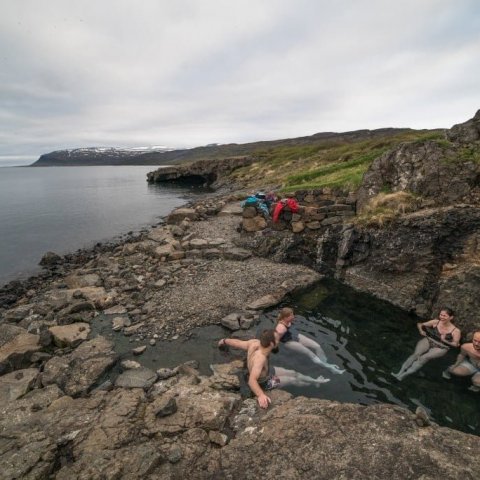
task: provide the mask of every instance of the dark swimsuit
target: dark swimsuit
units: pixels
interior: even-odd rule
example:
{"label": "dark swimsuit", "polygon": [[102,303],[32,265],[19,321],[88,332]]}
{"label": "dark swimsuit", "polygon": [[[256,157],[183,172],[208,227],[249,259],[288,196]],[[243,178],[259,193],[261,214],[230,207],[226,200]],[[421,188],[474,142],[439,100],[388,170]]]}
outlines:
{"label": "dark swimsuit", "polygon": [[299,341],[299,335],[295,328],[291,326],[287,327],[283,322],[279,322],[287,328],[287,330],[283,335],[280,340],[282,343],[286,343],[290,341]]}
{"label": "dark swimsuit", "polygon": [[[438,329],[439,320],[434,327],[430,327],[422,326],[422,328],[425,332],[431,348],[440,348],[447,349],[451,348],[451,345],[444,343],[441,337],[441,333]],[[445,340],[451,342],[453,341],[453,337],[452,333],[456,328],[455,326],[451,331],[445,334]]]}

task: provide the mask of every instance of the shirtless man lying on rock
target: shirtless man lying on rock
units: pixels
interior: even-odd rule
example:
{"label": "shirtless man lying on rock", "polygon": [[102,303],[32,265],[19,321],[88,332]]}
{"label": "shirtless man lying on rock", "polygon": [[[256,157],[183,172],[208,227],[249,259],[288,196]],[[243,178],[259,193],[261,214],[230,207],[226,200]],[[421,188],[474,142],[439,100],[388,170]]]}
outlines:
{"label": "shirtless man lying on rock", "polygon": [[223,338],[218,343],[219,347],[229,346],[230,347],[247,351],[248,384],[252,392],[256,395],[258,403],[261,408],[267,408],[271,400],[264,392],[282,387],[289,385],[296,386],[304,386],[313,385],[317,386],[330,380],[321,376],[314,378],[307,376],[295,371],[271,366],[269,362],[269,357],[272,351],[278,347],[278,341],[273,329],[263,331],[258,339],[242,340],[230,338]]}

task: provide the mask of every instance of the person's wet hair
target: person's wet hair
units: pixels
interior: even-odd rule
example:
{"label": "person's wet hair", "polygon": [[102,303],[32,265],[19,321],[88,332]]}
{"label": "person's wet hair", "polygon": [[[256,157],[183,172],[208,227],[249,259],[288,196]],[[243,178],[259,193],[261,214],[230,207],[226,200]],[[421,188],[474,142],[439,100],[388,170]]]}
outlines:
{"label": "person's wet hair", "polygon": [[272,343],[276,343],[275,331],[272,329],[266,329],[268,330],[263,330],[259,338],[261,346],[265,348],[269,347]]}
{"label": "person's wet hair", "polygon": [[445,311],[450,317],[454,316],[454,310],[448,307],[444,307],[440,309],[440,312]]}
{"label": "person's wet hair", "polygon": [[277,318],[277,323],[293,314],[293,309],[292,309],[288,307],[285,307],[281,309],[279,314]]}

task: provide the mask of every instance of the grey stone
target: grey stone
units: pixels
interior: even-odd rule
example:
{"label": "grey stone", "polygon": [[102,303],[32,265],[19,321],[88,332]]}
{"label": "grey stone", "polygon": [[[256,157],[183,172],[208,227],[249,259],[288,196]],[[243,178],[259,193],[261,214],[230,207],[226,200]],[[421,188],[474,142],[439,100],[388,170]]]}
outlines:
{"label": "grey stone", "polygon": [[252,253],[248,250],[240,248],[230,248],[224,252],[224,258],[228,260],[243,261],[248,259],[248,258],[252,257]]}
{"label": "grey stone", "polygon": [[106,371],[115,364],[117,357],[112,349],[113,343],[100,336],[82,343],[72,353],[58,357],[53,357],[45,364],[42,376],[42,382],[43,386],[56,384],[66,393],[73,396],[88,392]]}
{"label": "grey stone", "polygon": [[16,400],[26,394],[30,390],[36,379],[39,372],[37,369],[29,368],[30,369],[17,370],[2,376],[0,376],[0,405],[11,401]]}
{"label": "grey stone", "polygon": [[175,398],[171,397],[169,398],[162,397],[154,401],[154,412],[156,417],[165,417],[174,414],[177,410],[177,406]]}
{"label": "grey stone", "polygon": [[90,332],[90,325],[86,323],[75,323],[70,325],[58,326],[54,326],[49,328],[50,333],[52,334],[55,345],[61,348],[68,346],[74,347],[81,343],[82,341],[86,340]]}
{"label": "grey stone", "polygon": [[140,367],[142,368],[130,369],[125,371],[118,376],[115,381],[115,386],[119,387],[128,388],[139,388],[148,389],[154,384],[157,379],[156,373],[149,369],[144,367]]}
{"label": "grey stone", "polygon": [[227,328],[232,331],[238,330],[240,328],[240,324],[239,322],[240,318],[240,314],[238,313],[232,313],[222,318],[220,322],[222,326],[223,326]]}

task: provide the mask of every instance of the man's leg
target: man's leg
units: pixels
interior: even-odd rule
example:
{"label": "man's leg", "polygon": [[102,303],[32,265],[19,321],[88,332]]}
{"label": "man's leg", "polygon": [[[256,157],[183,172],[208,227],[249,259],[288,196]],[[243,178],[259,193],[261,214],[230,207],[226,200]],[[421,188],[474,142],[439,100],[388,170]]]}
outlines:
{"label": "man's leg", "polygon": [[[467,376],[471,376],[474,372],[465,366],[464,366],[460,364],[456,367],[455,368],[449,367],[444,373],[452,374],[456,376],[460,376],[462,377]],[[444,375],[445,378],[451,378],[449,377],[448,377]]]}
{"label": "man's leg", "polygon": [[330,379],[325,378],[322,376],[315,378],[305,375],[293,370],[285,369],[281,367],[274,367],[275,375],[279,377],[280,381],[280,386],[308,386],[313,385],[318,386],[323,383],[327,383]]}
{"label": "man's leg", "polygon": [[304,346],[312,350],[319,359],[324,362],[327,363],[327,358],[325,353],[321,347],[317,342],[312,339],[309,338],[302,334],[298,334],[299,343],[300,343]]}
{"label": "man's leg", "polygon": [[475,373],[472,378],[472,386],[468,389],[475,392],[479,392],[480,390],[480,373]]}

